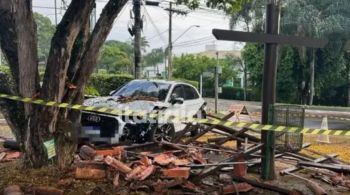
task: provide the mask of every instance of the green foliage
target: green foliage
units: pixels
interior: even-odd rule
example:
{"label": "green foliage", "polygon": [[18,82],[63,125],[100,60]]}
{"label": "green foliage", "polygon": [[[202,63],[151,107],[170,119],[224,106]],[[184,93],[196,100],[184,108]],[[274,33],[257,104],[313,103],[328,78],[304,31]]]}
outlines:
{"label": "green foliage", "polygon": [[[206,56],[197,55],[189,54],[184,54],[179,57],[175,57],[173,61],[173,73],[174,77],[179,78],[183,78],[189,80],[199,79],[200,75],[204,72],[214,72],[217,61],[215,58],[210,58]],[[232,61],[228,58],[224,58],[226,59],[220,59],[218,64],[222,67],[223,73],[221,76],[221,80],[224,82],[229,79],[236,76],[236,72],[234,71]]]}
{"label": "green foliage", "polygon": [[[252,1],[253,0],[209,0],[207,1],[206,2],[206,6],[212,8],[214,8],[225,11],[227,13],[233,13],[238,12],[242,4]],[[201,4],[202,1],[198,0],[177,0],[176,3],[179,4],[183,4],[187,5],[190,9],[194,9],[198,8]]]}
{"label": "green foliage", "polygon": [[154,48],[156,49],[152,49],[150,53],[146,54],[143,58],[144,66],[146,67],[150,66],[154,66],[159,63],[164,61],[165,55],[165,53],[162,48]]}
{"label": "green foliage", "polygon": [[97,68],[100,69],[104,69],[109,73],[127,73],[130,68],[131,68],[132,64],[132,47],[130,44],[117,41],[107,41],[102,48],[100,54],[97,64]]}
{"label": "green foliage", "polygon": [[242,52],[242,57],[245,63],[246,68],[249,75],[248,85],[252,90],[255,97],[261,97],[262,79],[262,74],[264,58],[264,49],[263,45],[259,44],[246,44]]}
{"label": "green foliage", "polygon": [[51,22],[49,18],[38,13],[34,13],[34,18],[37,26],[38,54],[39,61],[45,61],[47,58],[48,57],[51,44],[51,40],[54,33],[56,29],[54,25]]}
{"label": "green foliage", "polygon": [[[173,73],[174,77],[179,78],[190,80],[199,80],[200,75],[204,72],[210,72],[214,73],[217,62],[216,58],[210,58],[206,56],[197,55],[189,54],[184,54],[179,57],[175,57],[173,61]],[[219,84],[222,85],[228,80],[231,80],[236,77],[236,73],[234,69],[233,59],[229,57],[223,59],[219,59],[219,64],[222,68],[222,74],[220,75],[220,79]],[[207,77],[203,79],[203,96],[208,97],[212,97],[214,93],[214,77]]]}
{"label": "green foliage", "polygon": [[10,70],[8,66],[0,65],[0,72],[8,74],[10,73]]}
{"label": "green foliage", "polygon": [[[221,99],[238,100],[244,100],[244,90],[243,88],[233,87],[222,87],[222,93],[219,94],[219,98]],[[250,90],[249,88],[247,91],[247,100],[256,100],[256,98],[252,92],[251,88]]]}
{"label": "green foliage", "polygon": [[109,95],[110,92],[117,89],[126,83],[132,80],[134,80],[133,79],[132,75],[124,74],[93,74],[90,78],[89,83],[88,81],[88,86],[94,87],[98,92],[101,96],[105,96]]}
{"label": "green foliage", "polygon": [[85,93],[84,92],[85,95],[96,96],[100,96],[100,94],[96,88],[92,86],[86,86],[84,91]]}

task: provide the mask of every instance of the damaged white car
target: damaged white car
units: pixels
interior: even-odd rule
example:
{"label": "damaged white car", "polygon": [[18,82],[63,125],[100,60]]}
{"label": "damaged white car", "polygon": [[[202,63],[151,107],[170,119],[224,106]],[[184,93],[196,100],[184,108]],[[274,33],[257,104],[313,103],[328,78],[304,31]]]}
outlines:
{"label": "damaged white car", "polygon": [[[191,117],[206,118],[206,104],[204,100],[193,86],[182,82],[157,80],[133,80],[123,86],[119,89],[111,92],[110,96],[94,98],[85,100],[84,105],[89,106],[116,108],[122,110],[134,111],[138,112],[140,111],[148,113],[154,111],[160,111],[166,114],[175,115],[185,117]],[[175,133],[184,129],[185,124],[164,122],[157,120],[151,120],[146,117],[124,116],[118,116],[89,112],[83,112],[81,121],[82,127],[80,137],[90,142],[97,143],[105,143],[112,144],[128,140],[134,142],[159,141],[163,140],[170,141],[174,138]],[[198,132],[191,132],[192,136]]]}

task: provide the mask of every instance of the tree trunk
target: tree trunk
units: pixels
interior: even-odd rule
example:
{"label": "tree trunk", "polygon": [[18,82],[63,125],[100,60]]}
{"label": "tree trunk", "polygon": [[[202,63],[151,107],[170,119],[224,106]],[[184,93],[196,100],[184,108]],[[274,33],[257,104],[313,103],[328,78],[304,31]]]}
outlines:
{"label": "tree trunk", "polygon": [[247,99],[247,69],[245,64],[243,60],[242,59],[243,73],[243,81],[244,97],[244,101],[248,100]]}
{"label": "tree trunk", "polygon": [[[73,0],[58,26],[51,43],[51,47],[43,82],[43,86],[39,92],[37,65],[37,53],[36,48],[35,25],[32,14],[31,0],[11,0],[7,1],[0,1],[0,37],[1,47],[10,66],[13,83],[5,76],[0,74],[0,92],[28,97],[38,97],[48,101],[82,103],[84,87],[95,66],[99,51],[112,27],[114,20],[127,0],[110,0],[105,7],[97,24],[91,36],[89,36],[88,24],[89,16],[94,6],[94,0]],[[71,163],[76,146],[77,131],[80,121],[80,112],[50,107],[28,105],[24,107],[22,103],[0,99],[0,110],[4,115],[15,135],[17,140],[21,143],[24,154],[24,165],[35,168],[43,166],[48,163],[44,142],[54,138],[56,142],[57,161],[61,168]],[[66,86],[73,84],[77,85],[75,89]]]}
{"label": "tree trunk", "polygon": [[348,91],[347,106],[350,107],[350,65],[348,65],[348,90],[346,91]]}
{"label": "tree trunk", "polygon": [[[89,39],[86,44],[86,48],[83,53],[80,61],[77,66],[79,67],[74,75],[74,77],[70,78],[70,83],[74,84],[78,89],[83,88],[88,79],[91,75],[96,65],[97,60],[99,53],[99,51],[106,39],[112,27],[114,20],[118,15],[125,4],[126,4],[127,0],[110,0],[102,11],[102,12]],[[65,99],[70,102],[75,98],[79,91],[75,90],[66,90]]]}
{"label": "tree trunk", "polygon": [[315,50],[312,50],[311,59],[312,57],[310,64],[310,90],[309,101],[309,105],[312,105],[313,103],[314,96],[315,92]]}

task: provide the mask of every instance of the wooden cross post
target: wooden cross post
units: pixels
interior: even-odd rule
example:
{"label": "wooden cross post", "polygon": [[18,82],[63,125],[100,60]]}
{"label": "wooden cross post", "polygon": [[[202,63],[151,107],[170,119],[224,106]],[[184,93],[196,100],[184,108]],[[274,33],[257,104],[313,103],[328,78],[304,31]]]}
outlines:
{"label": "wooden cross post", "polygon": [[[327,40],[309,38],[283,35],[279,35],[280,13],[280,8],[279,1],[273,1],[267,5],[266,12],[266,23],[265,34],[246,32],[213,29],[213,35],[219,40],[248,42],[261,43],[265,43],[265,52],[263,76],[262,103],[262,124],[267,124],[272,123],[273,115],[269,112],[269,108],[273,108],[276,98],[276,81],[278,58],[278,51],[279,45],[287,45],[302,46],[316,48],[322,48],[327,44]],[[262,152],[262,179],[269,180],[273,180],[275,177],[274,155],[275,151],[274,146],[275,136],[273,131],[262,131],[261,136],[263,145]]]}

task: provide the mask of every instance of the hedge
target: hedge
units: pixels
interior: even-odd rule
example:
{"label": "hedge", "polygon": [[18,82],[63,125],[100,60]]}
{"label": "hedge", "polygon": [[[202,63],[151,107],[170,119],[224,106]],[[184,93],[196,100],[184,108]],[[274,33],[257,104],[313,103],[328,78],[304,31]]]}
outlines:
{"label": "hedge", "polygon": [[[133,76],[128,74],[112,74],[98,73],[94,73],[90,78],[85,88],[85,95],[102,96],[108,96],[110,92],[117,89],[126,83],[132,80],[133,80]],[[198,88],[199,85],[197,81],[185,80],[187,79],[174,78],[173,80],[182,82],[190,84],[197,88]],[[0,66],[0,72],[10,73],[9,72],[9,68],[5,66]],[[43,78],[44,72],[40,71],[39,75],[41,79]]]}
{"label": "hedge", "polygon": [[6,74],[10,73],[10,70],[8,66],[0,65],[0,72],[6,73]]}
{"label": "hedge", "polygon": [[[244,90],[243,88],[231,87],[222,87],[222,92],[223,93],[219,94],[219,98],[223,99],[238,100],[244,100]],[[247,90],[246,94],[247,96],[247,100],[252,100],[253,96],[252,94],[252,90],[248,89]]]}
{"label": "hedge", "polygon": [[[109,95],[110,92],[117,89],[126,83],[134,79],[132,75],[124,74],[102,74],[96,73],[98,74],[92,74],[92,76],[91,76],[87,86],[95,88],[101,96],[105,96]],[[90,95],[92,94],[87,94]]]}
{"label": "hedge", "polygon": [[[96,73],[91,76],[87,86],[95,88],[101,96],[105,96],[109,95],[110,92],[117,89],[126,83],[134,79],[132,75],[124,74],[104,74]],[[193,86],[198,88],[198,84],[199,85],[197,81],[192,81],[184,79],[180,79],[176,78],[172,80],[179,81],[193,85]],[[85,93],[88,95],[92,95],[93,94],[89,94]]]}
{"label": "hedge", "polygon": [[[219,94],[219,98],[221,99],[236,100],[244,100],[244,90],[243,88],[233,87],[222,87],[222,93]],[[202,95],[205,97],[209,97],[213,98],[214,96],[214,89],[212,88],[210,89],[203,89],[204,94]],[[247,89],[247,101],[251,101],[256,99],[254,93],[251,89]]]}

